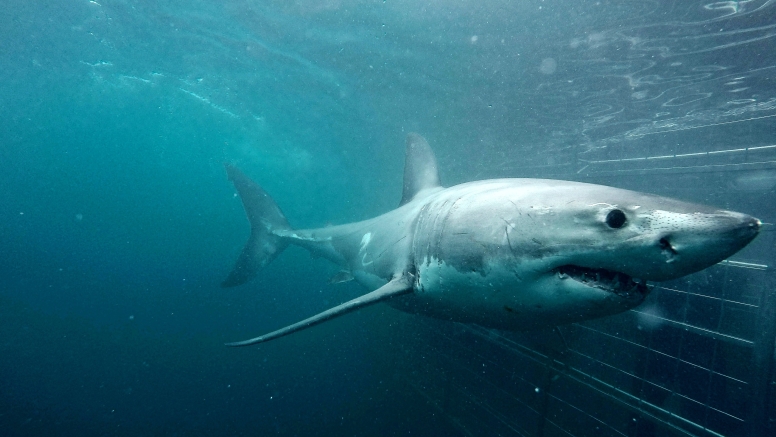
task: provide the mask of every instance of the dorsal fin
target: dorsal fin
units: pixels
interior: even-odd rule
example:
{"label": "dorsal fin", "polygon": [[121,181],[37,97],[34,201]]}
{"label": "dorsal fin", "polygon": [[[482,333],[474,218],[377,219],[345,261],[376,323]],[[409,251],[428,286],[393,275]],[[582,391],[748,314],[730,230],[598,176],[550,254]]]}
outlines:
{"label": "dorsal fin", "polygon": [[440,187],[437,164],[435,156],[431,148],[425,139],[417,133],[408,133],[406,141],[405,164],[404,170],[403,193],[400,206],[409,202],[420,192],[427,189]]}

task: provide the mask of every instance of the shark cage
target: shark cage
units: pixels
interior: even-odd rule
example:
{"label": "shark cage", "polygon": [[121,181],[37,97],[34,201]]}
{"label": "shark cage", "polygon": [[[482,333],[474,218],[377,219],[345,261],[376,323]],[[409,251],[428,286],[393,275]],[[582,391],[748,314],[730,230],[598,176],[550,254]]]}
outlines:
{"label": "shark cage", "polygon": [[749,213],[766,222],[759,237],[749,247],[717,265],[678,280],[656,284],[644,304],[620,315],[559,327],[553,331],[516,333],[484,329],[480,327],[409,317],[401,324],[407,330],[393,354],[397,377],[463,436],[755,436],[776,435],[776,366],[774,362],[776,331],[776,255],[772,221],[776,215],[776,145],[757,138],[756,134],[773,130],[772,114],[762,118],[745,111],[734,114],[722,113],[710,122],[709,117],[686,118],[676,123],[653,123],[604,140],[554,153],[552,160],[540,157],[524,159],[519,169],[506,162],[501,170],[513,176],[575,180],[650,192]]}

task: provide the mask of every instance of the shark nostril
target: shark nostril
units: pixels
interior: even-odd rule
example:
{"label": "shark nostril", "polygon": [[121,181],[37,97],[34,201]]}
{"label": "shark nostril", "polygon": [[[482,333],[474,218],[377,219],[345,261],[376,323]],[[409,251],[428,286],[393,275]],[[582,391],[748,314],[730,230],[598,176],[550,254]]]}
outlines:
{"label": "shark nostril", "polygon": [[662,237],[658,243],[662,253],[666,258],[666,262],[670,263],[674,261],[675,256],[678,255],[677,251],[673,247],[667,237]]}
{"label": "shark nostril", "polygon": [[676,252],[669,240],[665,237],[664,237],[659,240],[659,245],[662,250],[667,250],[672,252],[675,254]]}

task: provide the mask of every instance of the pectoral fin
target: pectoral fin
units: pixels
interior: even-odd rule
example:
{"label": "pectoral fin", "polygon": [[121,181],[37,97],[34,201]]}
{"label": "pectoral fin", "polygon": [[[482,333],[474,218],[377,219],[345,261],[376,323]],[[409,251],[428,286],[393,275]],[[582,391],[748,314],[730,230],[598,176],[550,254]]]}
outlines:
{"label": "pectoral fin", "polygon": [[409,293],[413,291],[413,276],[406,273],[396,277],[386,284],[376,290],[318,314],[309,318],[283,328],[255,338],[238,342],[228,343],[225,345],[234,347],[254,345],[287,335],[307,328],[381,301],[389,299],[395,296]]}

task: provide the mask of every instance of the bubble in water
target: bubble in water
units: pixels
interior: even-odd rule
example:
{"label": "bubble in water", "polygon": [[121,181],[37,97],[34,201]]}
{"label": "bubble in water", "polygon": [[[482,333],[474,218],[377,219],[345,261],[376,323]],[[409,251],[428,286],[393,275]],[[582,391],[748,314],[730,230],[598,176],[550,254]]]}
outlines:
{"label": "bubble in water", "polygon": [[655,305],[648,306],[642,306],[637,313],[637,325],[639,330],[644,330],[651,331],[660,327],[664,322],[663,314],[659,307]]}
{"label": "bubble in water", "polygon": [[84,220],[83,219],[83,214],[79,213],[75,215],[75,220],[78,221]]}
{"label": "bubble in water", "polygon": [[541,73],[549,75],[554,73],[557,69],[557,62],[552,58],[544,58],[539,66],[539,70]]}

